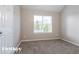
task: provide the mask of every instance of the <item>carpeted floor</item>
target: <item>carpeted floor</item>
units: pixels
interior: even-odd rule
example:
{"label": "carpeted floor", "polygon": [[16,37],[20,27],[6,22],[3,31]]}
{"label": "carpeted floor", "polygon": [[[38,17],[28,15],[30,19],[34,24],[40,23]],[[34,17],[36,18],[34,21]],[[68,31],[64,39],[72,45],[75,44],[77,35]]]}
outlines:
{"label": "carpeted floor", "polygon": [[[64,41],[62,40],[45,40],[47,41],[43,40],[45,41],[41,41],[27,42],[22,42],[20,46],[22,48],[22,52],[21,50],[20,54],[78,54],[79,52],[79,47],[72,44]],[[20,53],[19,52],[17,53],[18,54]]]}

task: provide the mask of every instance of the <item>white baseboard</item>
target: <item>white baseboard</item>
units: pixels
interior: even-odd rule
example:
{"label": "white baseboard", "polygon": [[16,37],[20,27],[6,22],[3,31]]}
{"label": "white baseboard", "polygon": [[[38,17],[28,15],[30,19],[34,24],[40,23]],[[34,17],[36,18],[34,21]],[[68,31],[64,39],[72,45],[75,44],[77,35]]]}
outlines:
{"label": "white baseboard", "polygon": [[20,46],[21,42],[21,40],[20,40],[16,47],[18,48]]}
{"label": "white baseboard", "polygon": [[46,40],[50,40],[61,39],[59,38],[45,38],[43,39],[33,39],[25,40],[21,40],[21,42],[30,41],[37,41]]}
{"label": "white baseboard", "polygon": [[73,42],[65,39],[61,39],[63,40],[70,43],[74,45],[79,46],[79,43]]}
{"label": "white baseboard", "polygon": [[[21,42],[21,40],[20,40],[16,47],[17,48],[20,46]],[[13,50],[11,54],[15,54],[15,50],[14,52]]]}

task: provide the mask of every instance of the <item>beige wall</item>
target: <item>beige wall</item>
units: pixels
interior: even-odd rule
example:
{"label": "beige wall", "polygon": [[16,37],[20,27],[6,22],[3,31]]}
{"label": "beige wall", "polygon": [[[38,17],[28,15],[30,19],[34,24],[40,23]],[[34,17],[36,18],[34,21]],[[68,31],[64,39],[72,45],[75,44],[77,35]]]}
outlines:
{"label": "beige wall", "polygon": [[62,12],[62,25],[61,23],[62,28],[61,33],[62,31],[62,39],[67,40],[65,41],[73,42],[71,43],[75,44],[79,46],[79,26],[78,28],[79,24],[79,5],[72,5],[68,6],[65,6],[64,10]]}
{"label": "beige wall", "polygon": [[[41,11],[33,11],[29,10],[29,11],[25,8],[21,8],[21,17],[22,15],[21,20],[22,18],[21,23],[22,21],[21,26],[21,39],[24,40],[28,40],[39,39],[52,38],[59,38],[60,37],[59,34],[60,36],[60,32],[59,28],[60,26],[59,22],[60,16],[59,18],[59,13],[55,12],[51,12]],[[44,16],[48,15],[46,16],[52,16],[53,20],[52,18],[52,24],[53,22],[52,26],[53,30],[52,28],[53,32],[51,33],[41,33],[37,34],[33,33],[33,25],[34,17],[33,16],[36,15],[46,15]]]}

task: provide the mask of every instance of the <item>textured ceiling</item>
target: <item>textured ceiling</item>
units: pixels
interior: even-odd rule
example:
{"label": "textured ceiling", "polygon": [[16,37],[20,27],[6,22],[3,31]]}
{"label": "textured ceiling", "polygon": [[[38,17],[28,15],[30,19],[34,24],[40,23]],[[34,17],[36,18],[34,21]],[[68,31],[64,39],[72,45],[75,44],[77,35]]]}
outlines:
{"label": "textured ceiling", "polygon": [[29,10],[39,10],[46,11],[59,12],[63,9],[64,5],[25,5],[21,7],[23,8],[27,8]]}

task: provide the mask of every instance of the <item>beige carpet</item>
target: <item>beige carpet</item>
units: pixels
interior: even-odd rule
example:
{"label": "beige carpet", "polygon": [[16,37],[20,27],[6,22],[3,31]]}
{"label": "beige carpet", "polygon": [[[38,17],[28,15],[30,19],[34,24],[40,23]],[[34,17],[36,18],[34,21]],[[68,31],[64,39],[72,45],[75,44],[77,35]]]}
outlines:
{"label": "beige carpet", "polygon": [[[22,48],[22,52],[21,50],[20,54],[78,54],[79,52],[79,47],[72,44],[64,41],[62,40],[47,40],[45,41],[41,41],[27,42],[22,42],[20,46]],[[17,55],[19,53],[18,51]]]}

